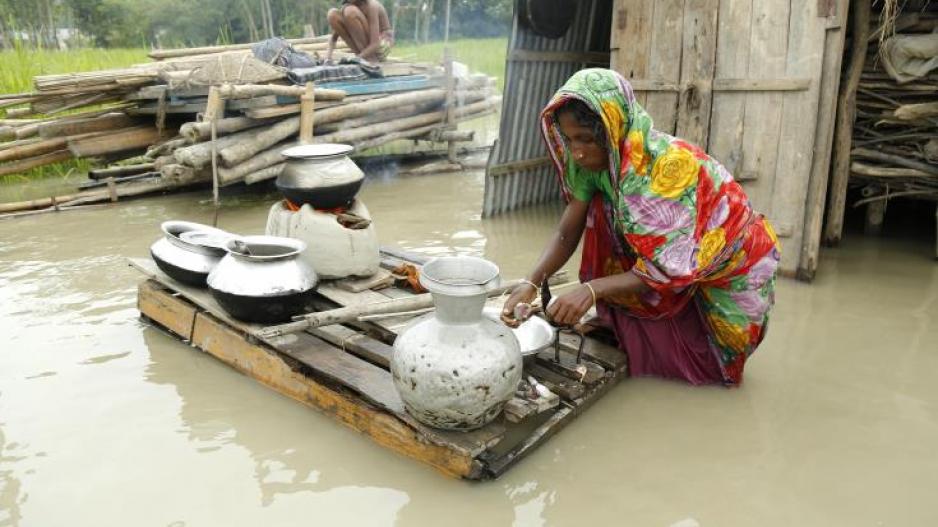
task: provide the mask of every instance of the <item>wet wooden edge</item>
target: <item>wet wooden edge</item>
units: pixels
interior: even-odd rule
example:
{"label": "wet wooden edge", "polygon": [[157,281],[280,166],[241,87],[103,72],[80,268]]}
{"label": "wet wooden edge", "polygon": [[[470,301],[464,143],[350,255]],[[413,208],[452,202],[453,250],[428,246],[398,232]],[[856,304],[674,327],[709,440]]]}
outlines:
{"label": "wet wooden edge", "polygon": [[[139,288],[141,313],[151,320],[185,338],[195,347],[210,354],[239,371],[259,381],[280,393],[332,416],[342,423],[370,437],[376,442],[409,457],[422,461],[449,476],[470,479],[482,479],[485,475],[482,464],[470,454],[450,447],[429,442],[423,433],[410,426],[391,413],[375,408],[359,399],[355,394],[345,394],[341,389],[318,381],[298,371],[299,365],[290,363],[290,359],[268,345],[257,341],[251,342],[243,332],[231,327],[208,312],[202,311],[184,299],[173,296],[171,291],[154,280],[146,280]],[[190,332],[185,331],[181,334],[170,328],[181,329],[194,317]]]}

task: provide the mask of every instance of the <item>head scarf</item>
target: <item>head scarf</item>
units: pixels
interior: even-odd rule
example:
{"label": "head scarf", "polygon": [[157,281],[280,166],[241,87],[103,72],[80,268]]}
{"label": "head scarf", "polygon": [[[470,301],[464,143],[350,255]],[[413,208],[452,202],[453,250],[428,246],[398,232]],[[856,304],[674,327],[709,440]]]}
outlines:
{"label": "head scarf", "polygon": [[[541,129],[551,157],[559,173],[565,198],[572,199],[569,179],[585,169],[570,161],[570,150],[561,134],[556,111],[573,98],[584,102],[601,120],[606,131],[608,174],[613,195],[592,199],[581,277],[587,279],[630,270],[651,287],[641,298],[623,298],[621,304],[640,316],[657,317],[672,316],[696,296],[722,354],[721,360],[728,380],[733,380],[735,364],[741,376],[741,364],[760,340],[774,289],[774,279],[779,257],[777,240],[769,222],[754,212],[745,193],[729,172],[699,147],[653,129],[653,120],[637,101],[629,83],[618,72],[595,68],[580,70],[569,79],[541,112]],[[615,250],[607,250],[609,236],[616,240]],[[588,241],[602,230],[602,240]]]}

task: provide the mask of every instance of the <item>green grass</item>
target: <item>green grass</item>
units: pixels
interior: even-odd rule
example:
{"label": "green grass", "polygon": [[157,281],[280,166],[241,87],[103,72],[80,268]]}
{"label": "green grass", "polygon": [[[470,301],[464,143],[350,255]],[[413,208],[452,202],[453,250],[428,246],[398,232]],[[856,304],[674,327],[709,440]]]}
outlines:
{"label": "green grass", "polygon": [[[447,45],[453,50],[454,59],[467,65],[472,72],[479,72],[496,77],[499,91],[503,90],[507,47],[507,37],[499,38],[475,39],[462,39],[450,41]],[[391,56],[401,59],[425,62],[442,62],[444,43],[440,42],[419,45],[407,44],[396,45],[392,50]]]}
{"label": "green grass", "polygon": [[11,50],[0,50],[0,93],[12,93],[32,91],[33,87],[32,80],[34,76],[50,74],[89,71],[113,68],[121,68],[147,61],[147,49],[80,49],[64,51],[39,49],[40,50],[21,48]]}

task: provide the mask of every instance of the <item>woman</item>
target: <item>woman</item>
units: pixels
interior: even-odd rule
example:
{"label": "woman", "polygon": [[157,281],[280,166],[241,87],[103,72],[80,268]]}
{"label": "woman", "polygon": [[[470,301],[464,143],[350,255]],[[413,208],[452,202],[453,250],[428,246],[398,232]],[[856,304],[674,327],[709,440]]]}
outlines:
{"label": "woman", "polygon": [[506,301],[501,318],[510,326],[520,323],[514,316],[516,305],[533,301],[542,282],[564,265],[584,237],[580,278],[582,285],[557,298],[547,310],[552,320],[562,324],[575,325],[594,304],[603,322],[613,329],[628,357],[631,375],[682,379],[693,384],[740,384],[745,362],[764,337],[769,310],[774,302],[774,286],[779,257],[778,241],[767,219],[753,211],[744,191],[727,170],[698,147],[652,129],[652,119],[636,101],[630,85],[618,73],[603,69],[586,69],[574,74],[541,113],[542,132],[560,176],[566,204],[558,229],[525,282],[518,286]]}

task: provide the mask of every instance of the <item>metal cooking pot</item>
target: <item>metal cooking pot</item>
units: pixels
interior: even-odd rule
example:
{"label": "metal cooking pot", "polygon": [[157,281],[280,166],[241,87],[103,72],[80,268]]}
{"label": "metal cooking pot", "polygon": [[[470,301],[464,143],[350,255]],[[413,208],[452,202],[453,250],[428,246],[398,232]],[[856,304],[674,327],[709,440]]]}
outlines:
{"label": "metal cooking pot", "polygon": [[226,246],[228,253],[218,264],[207,279],[208,286],[215,300],[233,317],[243,321],[261,323],[278,323],[288,321],[295,315],[311,311],[311,302],[319,278],[309,265],[299,256],[307,247],[305,243],[297,239],[269,236],[248,236],[228,241]]}
{"label": "metal cooking pot", "polygon": [[284,168],[276,181],[276,186],[287,199],[299,206],[308,203],[315,209],[328,209],[348,206],[354,199],[361,187],[364,179],[364,172],[347,156],[353,149],[351,145],[322,143],[297,146],[280,152],[287,160]]}
{"label": "metal cooking pot", "polygon": [[162,271],[179,282],[196,287],[205,287],[207,277],[227,252],[222,245],[233,237],[231,233],[206,225],[183,221],[169,221],[161,223],[161,229],[164,235],[150,247],[151,257]]}

